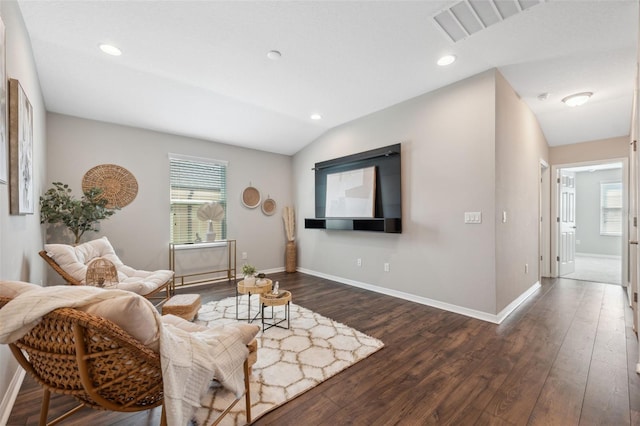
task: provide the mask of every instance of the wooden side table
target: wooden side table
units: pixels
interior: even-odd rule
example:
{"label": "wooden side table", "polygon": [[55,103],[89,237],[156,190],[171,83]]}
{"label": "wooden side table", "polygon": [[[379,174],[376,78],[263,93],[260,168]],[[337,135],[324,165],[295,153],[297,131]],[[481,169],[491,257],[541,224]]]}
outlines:
{"label": "wooden side table", "polygon": [[[263,332],[270,328],[275,327],[286,329],[289,329],[290,325],[290,304],[292,296],[291,292],[286,290],[280,290],[277,295],[270,293],[264,293],[260,295],[261,308],[262,314],[262,320]],[[284,306],[284,318],[278,320],[274,313],[274,306]],[[274,322],[269,323],[265,321],[264,309],[268,306],[272,307],[272,313],[271,318]],[[286,327],[279,325],[286,321],[287,325]]]}
{"label": "wooden side table", "polygon": [[[247,286],[244,284],[244,280],[238,281],[236,288],[236,320],[246,320],[250,323],[257,319],[261,313],[260,306],[258,306],[258,311],[252,319],[251,314],[251,294],[260,294],[267,293],[271,292],[272,288],[272,280],[266,278],[266,283],[259,285]],[[247,305],[248,309],[246,318],[239,318],[239,314],[238,310],[240,301],[240,296],[243,294],[248,294],[248,300]]]}

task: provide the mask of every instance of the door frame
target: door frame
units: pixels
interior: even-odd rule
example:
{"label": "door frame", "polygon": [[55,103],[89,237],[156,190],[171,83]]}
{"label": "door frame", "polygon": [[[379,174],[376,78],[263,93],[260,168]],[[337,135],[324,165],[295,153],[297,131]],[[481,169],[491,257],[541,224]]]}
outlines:
{"label": "door frame", "polygon": [[551,180],[550,176],[551,170],[550,165],[544,160],[540,158],[539,177],[539,196],[538,245],[538,257],[539,261],[538,278],[538,282],[543,277],[551,277],[551,271],[550,226],[551,224],[550,219],[551,215],[550,204],[550,184]]}
{"label": "door frame", "polygon": [[559,216],[559,198],[560,194],[557,179],[559,169],[620,162],[622,166],[623,206],[622,212],[623,216],[623,226],[621,238],[621,285],[626,288],[629,283],[628,264],[629,260],[628,249],[629,228],[628,230],[629,170],[628,158],[613,158],[609,159],[605,159],[582,162],[559,164],[551,166],[551,243],[551,277],[558,277],[559,267],[557,258],[558,254],[558,247],[559,223],[556,221]]}

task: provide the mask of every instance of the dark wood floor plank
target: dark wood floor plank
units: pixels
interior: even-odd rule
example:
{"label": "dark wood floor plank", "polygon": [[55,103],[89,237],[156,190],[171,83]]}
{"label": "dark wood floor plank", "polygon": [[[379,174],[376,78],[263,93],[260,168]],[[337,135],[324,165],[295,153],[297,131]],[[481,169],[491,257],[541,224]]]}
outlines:
{"label": "dark wood floor plank", "polygon": [[[560,279],[543,279],[541,287],[499,326],[407,301],[299,273],[290,274],[280,273],[271,277],[293,293],[293,302],[380,339],[385,343],[385,348],[257,420],[256,425],[344,424],[397,425],[439,424],[470,425],[576,424],[579,418],[581,424],[638,424],[640,418],[640,377],[634,373],[638,355],[638,339],[630,326],[632,318],[621,287]],[[149,412],[130,414],[85,410],[62,424],[114,426],[159,424],[160,409]],[[25,380],[9,420],[11,426],[37,424],[42,389],[31,380]],[[219,284],[215,286],[179,289],[182,293],[199,292],[204,303],[236,295],[233,285]],[[75,403],[68,396],[52,396],[52,415]]]}
{"label": "dark wood floor plank", "polygon": [[[513,368],[485,409],[491,415],[516,424],[530,417],[542,389],[580,304],[584,290],[571,283],[559,282],[553,289],[545,294],[543,303],[538,303],[521,321],[520,325],[516,329],[519,333],[506,338],[521,342],[526,339],[526,350],[517,352],[518,358]],[[521,343],[518,348],[522,350],[523,346]]]}
{"label": "dark wood floor plank", "polygon": [[596,334],[601,307],[605,289],[599,286],[586,288],[573,321],[539,396],[529,421],[530,425],[549,425],[554,424],[575,425],[579,423],[583,400]]}
{"label": "dark wood floor plank", "polygon": [[593,352],[581,415],[580,423],[585,425],[596,424],[608,424],[623,425],[630,424],[629,393],[626,340],[624,317],[626,298],[623,288],[616,286],[606,286],[601,309]]}

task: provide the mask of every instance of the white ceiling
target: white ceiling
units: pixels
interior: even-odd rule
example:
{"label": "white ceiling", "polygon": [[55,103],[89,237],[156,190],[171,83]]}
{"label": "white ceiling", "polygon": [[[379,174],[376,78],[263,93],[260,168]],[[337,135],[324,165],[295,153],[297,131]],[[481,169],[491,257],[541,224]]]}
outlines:
{"label": "white ceiling", "polygon": [[[629,134],[638,31],[638,1],[560,1],[548,0],[455,43],[434,23],[433,16],[457,1],[50,1],[18,0],[31,38],[47,109],[52,112],[156,130],[284,154],[293,154],[330,128],[473,75],[496,66],[535,113],[551,146]],[[591,101],[579,108],[568,108],[559,101],[570,93],[594,91]],[[124,51],[121,57],[106,56],[97,47],[102,42],[112,43]],[[446,69],[435,64],[439,55],[453,52],[459,59]],[[265,56],[270,49],[282,52],[281,60],[273,61]],[[543,91],[551,94],[545,102],[536,99]],[[311,121],[311,113],[321,113],[323,120]]]}

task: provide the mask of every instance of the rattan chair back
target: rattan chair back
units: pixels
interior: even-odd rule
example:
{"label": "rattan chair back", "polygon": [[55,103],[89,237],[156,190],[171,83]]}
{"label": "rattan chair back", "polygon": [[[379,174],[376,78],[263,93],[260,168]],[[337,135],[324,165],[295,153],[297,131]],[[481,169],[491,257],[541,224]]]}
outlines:
{"label": "rattan chair back", "polygon": [[[60,308],[49,313],[24,337],[9,345],[13,354],[22,367],[44,388],[45,393],[42,406],[40,424],[55,424],[83,406],[114,411],[129,412],[146,410],[163,404],[163,382],[159,355],[141,344],[118,326],[108,320],[69,308]],[[51,392],[71,395],[82,404],[49,423],[47,423],[49,396]],[[0,308],[11,300],[0,297]],[[165,419],[163,406],[163,425]]]}

